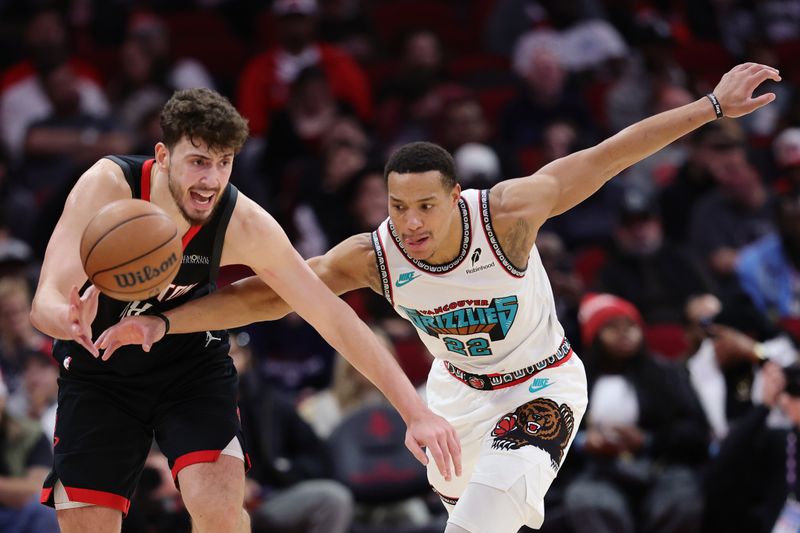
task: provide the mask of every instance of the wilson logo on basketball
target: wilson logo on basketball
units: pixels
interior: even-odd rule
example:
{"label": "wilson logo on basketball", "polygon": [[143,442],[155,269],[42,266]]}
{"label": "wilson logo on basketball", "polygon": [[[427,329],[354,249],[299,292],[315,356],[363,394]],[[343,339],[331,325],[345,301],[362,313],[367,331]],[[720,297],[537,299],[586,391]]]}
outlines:
{"label": "wilson logo on basketball", "polygon": [[133,287],[139,284],[143,284],[159,277],[163,274],[169,272],[171,268],[178,260],[177,255],[173,253],[158,265],[154,266],[147,265],[140,269],[135,271],[121,273],[113,275],[118,287],[122,288]]}

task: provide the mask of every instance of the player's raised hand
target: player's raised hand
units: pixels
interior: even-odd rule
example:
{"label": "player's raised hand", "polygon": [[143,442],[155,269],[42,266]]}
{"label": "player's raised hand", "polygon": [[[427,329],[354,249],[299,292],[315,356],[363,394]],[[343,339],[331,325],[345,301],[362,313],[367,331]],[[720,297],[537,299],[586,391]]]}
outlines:
{"label": "player's raised hand", "polygon": [[778,70],[770,66],[756,63],[745,63],[736,66],[723,75],[713,92],[718,100],[724,116],[733,118],[745,115],[773,101],[776,95],[770,91],[753,99],[753,93],[757,87],[767,80],[782,81]]}
{"label": "player's raised hand", "polygon": [[428,458],[423,448],[427,450],[433,458],[439,471],[448,482],[454,469],[456,476],[461,476],[462,471],[461,458],[461,449],[459,440],[455,430],[445,419],[434,414],[427,409],[418,416],[409,421],[405,441],[406,446],[423,465],[428,465]]}
{"label": "player's raised hand", "polygon": [[91,339],[92,335],[91,325],[97,315],[99,291],[94,285],[90,285],[81,297],[77,286],[72,286],[69,297],[68,320],[71,339],[78,343],[95,356],[97,358],[98,352]]}
{"label": "player's raised hand", "polygon": [[102,360],[107,361],[118,348],[127,345],[141,345],[144,352],[149,352],[152,344],[164,337],[166,328],[164,320],[154,316],[140,315],[126,317],[116,324],[107,329],[99,336],[95,342],[96,349],[104,350]]}

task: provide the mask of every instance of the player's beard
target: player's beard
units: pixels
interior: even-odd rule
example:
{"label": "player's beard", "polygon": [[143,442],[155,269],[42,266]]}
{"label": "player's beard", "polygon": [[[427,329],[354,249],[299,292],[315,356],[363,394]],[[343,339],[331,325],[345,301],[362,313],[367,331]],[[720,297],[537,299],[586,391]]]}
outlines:
{"label": "player's beard", "polygon": [[[171,168],[167,168],[168,182],[168,187],[175,203],[184,219],[193,226],[202,226],[212,219],[219,203],[220,195],[220,191],[216,191],[214,199],[214,205],[212,209],[206,217],[199,218],[193,217],[186,211],[183,205],[184,196],[178,185],[173,179],[171,173]],[[190,194],[187,189],[187,195]]]}

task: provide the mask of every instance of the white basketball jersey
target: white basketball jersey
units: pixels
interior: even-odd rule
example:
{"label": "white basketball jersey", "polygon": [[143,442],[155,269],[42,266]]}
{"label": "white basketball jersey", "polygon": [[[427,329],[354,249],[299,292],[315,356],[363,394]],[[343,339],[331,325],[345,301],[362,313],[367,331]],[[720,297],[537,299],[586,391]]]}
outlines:
{"label": "white basketball jersey", "polygon": [[412,323],[431,354],[438,359],[447,360],[467,372],[486,374],[512,371],[524,368],[555,353],[563,340],[563,328],[557,319],[552,291],[536,247],[531,249],[526,270],[521,270],[507,260],[494,234],[491,223],[489,200],[489,191],[465,190],[459,202],[463,232],[460,254],[448,264],[434,265],[414,259],[407,255],[390,219],[385,220],[372,235],[384,295],[400,315]]}

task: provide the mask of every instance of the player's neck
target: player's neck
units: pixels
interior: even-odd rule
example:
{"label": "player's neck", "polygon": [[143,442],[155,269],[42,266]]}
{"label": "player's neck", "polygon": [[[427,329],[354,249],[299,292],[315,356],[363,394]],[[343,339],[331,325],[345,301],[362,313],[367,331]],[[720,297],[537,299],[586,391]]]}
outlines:
{"label": "player's neck", "polygon": [[176,224],[181,235],[190,229],[190,224],[182,214],[173,197],[169,189],[169,179],[167,173],[159,169],[158,165],[154,164],[151,169],[150,192],[150,201],[154,203],[164,210],[173,220]]}

